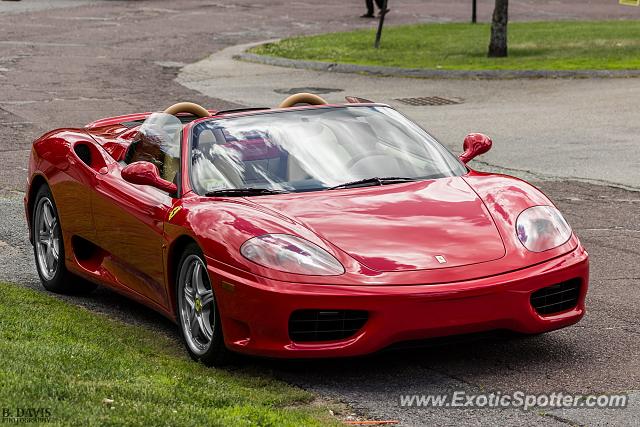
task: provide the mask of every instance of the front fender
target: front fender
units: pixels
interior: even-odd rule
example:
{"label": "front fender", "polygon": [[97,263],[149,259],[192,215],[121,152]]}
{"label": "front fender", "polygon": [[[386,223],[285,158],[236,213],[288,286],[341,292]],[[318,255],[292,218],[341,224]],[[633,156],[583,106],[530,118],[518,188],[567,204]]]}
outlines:
{"label": "front fender", "polygon": [[492,216],[501,235],[507,251],[507,258],[515,262],[514,266],[533,265],[562,255],[574,250],[580,244],[577,237],[573,232],[570,239],[561,246],[542,252],[536,253],[528,251],[518,239],[516,231],[516,221],[520,213],[529,207],[543,205],[555,206],[551,200],[541,191],[532,185],[520,179],[504,175],[483,173],[473,171],[464,177],[465,180],[484,202]]}
{"label": "front fender", "polygon": [[178,228],[195,240],[206,255],[217,263],[218,267],[234,271],[239,274],[247,273],[278,280],[297,282],[307,282],[318,277],[285,273],[260,266],[244,258],[240,252],[240,247],[249,239],[266,234],[291,234],[309,241],[325,250],[341,262],[347,271],[362,273],[364,268],[352,258],[302,225],[285,216],[261,207],[243,198],[210,198],[190,195],[181,200],[179,211],[168,222],[167,229],[173,229],[172,234],[178,235]]}

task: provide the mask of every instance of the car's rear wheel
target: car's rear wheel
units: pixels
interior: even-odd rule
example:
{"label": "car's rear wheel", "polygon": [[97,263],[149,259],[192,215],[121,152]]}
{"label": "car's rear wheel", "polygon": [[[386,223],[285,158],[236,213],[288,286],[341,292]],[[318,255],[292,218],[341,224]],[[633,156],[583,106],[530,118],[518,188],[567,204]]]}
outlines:
{"label": "car's rear wheel", "polygon": [[45,184],[36,192],[32,217],[32,230],[34,253],[37,271],[45,289],[58,293],[83,293],[92,291],[96,286],[95,284],[85,281],[69,273],[65,265],[65,252],[62,231],[56,206],[50,189]]}
{"label": "car's rear wheel", "polygon": [[218,307],[202,252],[196,244],[190,244],[183,253],[179,265],[177,276],[177,314],[180,331],[190,356],[208,366],[220,365],[230,362],[230,352],[225,348]]}

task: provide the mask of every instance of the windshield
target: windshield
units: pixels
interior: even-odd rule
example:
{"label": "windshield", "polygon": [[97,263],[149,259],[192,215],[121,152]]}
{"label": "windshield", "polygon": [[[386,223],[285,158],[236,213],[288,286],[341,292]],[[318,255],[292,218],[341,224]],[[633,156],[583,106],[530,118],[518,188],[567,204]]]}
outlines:
{"label": "windshield", "polygon": [[466,169],[459,160],[418,126],[390,107],[357,107],[353,106],[309,109],[258,114],[224,119],[214,119],[200,123],[194,127],[192,135],[192,183],[196,192],[202,194],[228,189],[256,188],[290,192],[322,190],[369,178],[386,178],[433,179],[464,174]]}

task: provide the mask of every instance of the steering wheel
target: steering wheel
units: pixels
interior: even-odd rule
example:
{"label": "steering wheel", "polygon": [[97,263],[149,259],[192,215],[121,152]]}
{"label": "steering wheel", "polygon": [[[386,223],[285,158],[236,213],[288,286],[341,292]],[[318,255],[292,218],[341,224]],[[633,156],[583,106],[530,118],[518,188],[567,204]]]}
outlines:
{"label": "steering wheel", "polygon": [[[390,164],[389,162],[393,160],[397,163],[398,170],[409,171],[415,167],[408,161],[400,158],[390,158],[389,155],[381,153],[363,153],[355,156],[347,163],[346,168],[350,171],[355,172],[356,169],[361,168],[369,163],[370,163],[369,167],[364,169],[374,169],[382,173],[382,170],[387,169]],[[399,174],[397,172],[393,172],[394,176]],[[386,174],[381,175],[385,176]]]}
{"label": "steering wheel", "polygon": [[382,153],[378,153],[364,152],[365,153],[360,153],[353,156],[346,165],[345,165],[348,170],[351,170],[356,164],[361,162],[363,160],[368,159],[374,157],[379,157],[384,155]]}
{"label": "steering wheel", "polygon": [[164,110],[164,113],[172,115],[175,115],[179,113],[189,113],[199,117],[210,117],[211,115],[208,110],[201,106],[197,104],[189,102],[181,102],[173,105]]}
{"label": "steering wheel", "polygon": [[280,103],[279,108],[286,108],[294,106],[300,103],[304,103],[312,105],[328,105],[327,101],[317,95],[309,93],[298,93],[288,97]]}

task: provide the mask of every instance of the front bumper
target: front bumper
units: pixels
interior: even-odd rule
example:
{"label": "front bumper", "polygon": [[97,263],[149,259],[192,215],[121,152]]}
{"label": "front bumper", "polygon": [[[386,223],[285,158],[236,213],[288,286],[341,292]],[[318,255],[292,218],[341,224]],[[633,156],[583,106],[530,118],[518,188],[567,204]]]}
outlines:
{"label": "front bumper", "polygon": [[[355,356],[374,352],[399,342],[502,329],[528,334],[542,333],[574,324],[583,317],[589,278],[588,253],[580,245],[572,252],[540,264],[504,274],[468,281],[435,285],[411,285],[345,286],[302,284],[265,280],[253,281],[238,277],[212,266],[214,260],[208,260],[209,271],[218,301],[226,346],[233,351],[261,356],[298,358]],[[301,309],[340,310],[366,310],[369,314],[369,320],[356,334],[346,339],[337,341],[298,343],[289,338],[288,323],[291,312]],[[539,289],[572,279],[580,279],[581,284],[577,307],[547,317],[538,315],[530,303],[530,295]]]}

